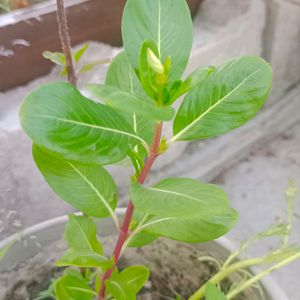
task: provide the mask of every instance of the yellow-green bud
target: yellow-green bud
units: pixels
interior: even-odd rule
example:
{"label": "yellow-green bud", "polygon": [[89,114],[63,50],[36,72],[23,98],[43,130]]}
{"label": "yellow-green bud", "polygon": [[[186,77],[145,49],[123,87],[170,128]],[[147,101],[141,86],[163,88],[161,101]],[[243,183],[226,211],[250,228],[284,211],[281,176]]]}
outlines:
{"label": "yellow-green bud", "polygon": [[164,74],[164,67],[163,65],[159,59],[154,53],[151,49],[148,48],[147,51],[147,60],[150,67],[158,74]]}

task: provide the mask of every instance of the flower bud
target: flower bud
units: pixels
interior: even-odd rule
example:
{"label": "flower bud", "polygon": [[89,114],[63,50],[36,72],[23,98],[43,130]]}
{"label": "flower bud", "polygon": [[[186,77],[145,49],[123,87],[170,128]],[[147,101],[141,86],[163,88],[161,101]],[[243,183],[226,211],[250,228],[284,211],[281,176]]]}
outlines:
{"label": "flower bud", "polygon": [[164,74],[164,67],[159,59],[154,53],[151,49],[148,48],[147,51],[147,60],[150,67],[158,74]]}

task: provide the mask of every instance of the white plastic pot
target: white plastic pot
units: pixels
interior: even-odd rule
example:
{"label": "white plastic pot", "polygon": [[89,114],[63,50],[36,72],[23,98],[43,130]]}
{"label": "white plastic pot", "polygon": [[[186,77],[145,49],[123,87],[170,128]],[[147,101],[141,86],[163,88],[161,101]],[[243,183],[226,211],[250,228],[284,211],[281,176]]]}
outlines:
{"label": "white plastic pot", "polygon": [[[0,242],[0,249],[15,240],[19,240],[14,243],[9,251],[2,261],[0,261],[0,273],[9,269],[13,266],[35,256],[41,251],[43,247],[47,246],[61,239],[64,227],[68,219],[68,216],[61,216],[35,225],[25,230],[21,234],[16,234]],[[194,246],[206,251],[212,251],[218,255],[221,259],[225,259],[231,251],[235,250],[233,244],[226,238],[221,238],[212,242],[197,244]],[[269,276],[262,280],[262,285],[266,294],[266,300],[289,300],[288,298],[278,284]],[[101,219],[97,224],[102,236],[108,236],[116,233],[115,225],[113,224],[112,220],[108,218],[109,219]],[[124,215],[125,209],[117,209],[117,214],[120,218]],[[33,235],[35,238],[31,239]]]}

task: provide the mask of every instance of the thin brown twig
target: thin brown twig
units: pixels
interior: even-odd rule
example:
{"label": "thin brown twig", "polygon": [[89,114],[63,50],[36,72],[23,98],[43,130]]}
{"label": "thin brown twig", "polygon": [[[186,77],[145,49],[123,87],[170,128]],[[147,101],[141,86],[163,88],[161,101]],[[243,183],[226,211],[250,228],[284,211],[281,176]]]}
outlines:
{"label": "thin brown twig", "polygon": [[59,34],[61,42],[63,52],[65,56],[66,60],[66,67],[68,75],[68,82],[76,86],[77,80],[73,64],[73,61],[71,51],[71,47],[70,36],[69,34],[67,21],[66,12],[64,5],[64,0],[57,0],[57,17]]}

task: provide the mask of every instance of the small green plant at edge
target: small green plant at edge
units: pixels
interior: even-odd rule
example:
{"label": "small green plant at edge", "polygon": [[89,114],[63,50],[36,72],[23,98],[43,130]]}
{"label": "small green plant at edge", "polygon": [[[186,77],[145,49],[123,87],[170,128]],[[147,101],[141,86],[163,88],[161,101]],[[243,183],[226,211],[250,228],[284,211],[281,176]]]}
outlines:
{"label": "small green plant at edge", "polygon": [[[219,271],[215,274],[188,299],[191,300],[200,300],[204,298],[207,300],[231,300],[242,292],[249,288],[253,288],[257,289],[262,299],[265,299],[263,291],[259,281],[266,276],[282,267],[287,265],[296,260],[300,259],[300,245],[289,242],[292,230],[294,211],[294,204],[297,194],[297,190],[295,181],[291,180],[285,194],[286,203],[287,207],[285,217],[282,223],[276,223],[265,230],[255,235],[251,238],[243,242],[237,250],[232,252],[224,262],[219,261],[212,257],[200,257],[200,261],[209,261],[213,263],[218,267]],[[274,237],[279,238],[278,246],[261,256],[253,258],[247,258],[247,251],[250,246],[267,238],[272,238]],[[221,290],[220,283],[234,273],[238,273],[243,276],[239,282],[234,282],[225,296]],[[265,266],[267,267],[253,274],[246,270],[250,267],[257,267]]]}
{"label": "small green plant at edge", "polygon": [[[84,214],[80,215],[70,215],[64,234],[68,249],[55,265],[67,267],[61,277],[56,280],[46,294],[59,300],[124,299],[134,299],[149,277],[149,269],[144,266],[130,266],[122,270],[118,270],[118,262],[127,247],[141,247],[161,237],[188,243],[198,243],[213,240],[227,233],[237,221],[237,212],[230,207],[227,195],[220,187],[188,178],[166,178],[151,186],[143,185],[158,155],[167,155],[168,147],[174,143],[212,138],[228,132],[244,124],[257,113],[268,96],[272,83],[272,72],[270,66],[261,58],[254,56],[237,57],[220,65],[199,68],[182,80],[182,76],[188,62],[193,40],[191,15],[185,0],[128,0],[124,10],[122,22],[123,51],[113,59],[107,72],[104,84],[91,84],[86,86],[94,100],[88,99],[77,89],[73,61],[85,51],[85,46],[77,53],[71,53],[63,1],[57,0],[59,29],[64,55],[43,53],[53,60],[60,59],[59,64],[66,68],[69,83],[59,82],[43,85],[27,96],[20,109],[20,120],[23,129],[33,141],[33,156],[36,164],[50,186],[62,199]],[[130,197],[125,215],[121,222],[115,211],[117,205],[118,195],[116,184],[105,166],[117,163],[129,158],[134,173],[131,178]],[[111,216],[119,235],[111,257],[105,257],[102,243],[97,239],[95,218],[106,218]],[[164,137],[163,124],[166,120],[173,123],[173,136],[168,140]],[[185,96],[177,112],[172,106],[181,96]],[[217,291],[217,286],[210,285],[206,290],[213,294]],[[190,299],[201,299],[192,295]]]}

